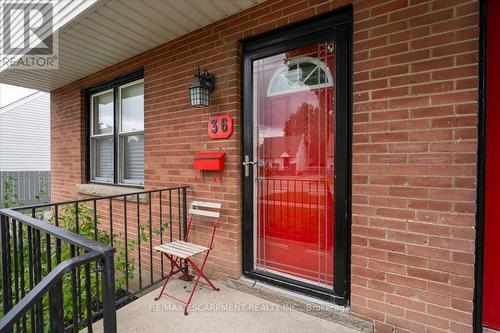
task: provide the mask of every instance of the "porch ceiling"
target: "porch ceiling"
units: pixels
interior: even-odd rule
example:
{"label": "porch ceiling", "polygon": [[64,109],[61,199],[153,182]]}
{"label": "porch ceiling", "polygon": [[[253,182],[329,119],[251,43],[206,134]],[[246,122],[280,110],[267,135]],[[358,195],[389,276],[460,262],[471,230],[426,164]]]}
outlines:
{"label": "porch ceiling", "polygon": [[45,91],[51,91],[117,63],[132,57],[202,27],[250,7],[266,0],[164,0],[142,1],[118,0],[99,0],[84,9],[84,11],[58,30],[59,48],[58,57],[59,69],[42,69],[34,70],[18,69],[11,67],[0,69],[0,82]]}

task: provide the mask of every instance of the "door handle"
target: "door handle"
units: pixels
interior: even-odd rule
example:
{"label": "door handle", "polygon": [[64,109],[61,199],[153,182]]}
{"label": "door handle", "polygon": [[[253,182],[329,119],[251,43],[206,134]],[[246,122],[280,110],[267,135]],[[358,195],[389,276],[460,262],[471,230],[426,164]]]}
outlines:
{"label": "door handle", "polygon": [[245,159],[242,163],[242,164],[244,167],[244,171],[245,177],[249,177],[250,173],[250,166],[252,165],[258,164],[258,162],[250,161],[250,159],[248,155],[245,155]]}

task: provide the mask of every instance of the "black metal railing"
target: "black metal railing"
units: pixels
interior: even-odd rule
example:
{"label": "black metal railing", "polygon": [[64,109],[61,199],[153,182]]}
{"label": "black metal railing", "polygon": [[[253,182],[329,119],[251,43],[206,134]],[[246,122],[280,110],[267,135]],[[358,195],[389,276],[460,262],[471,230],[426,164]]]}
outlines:
{"label": "black metal railing", "polygon": [[[11,209],[0,210],[1,255],[2,259],[2,294],[3,316],[0,320],[0,332],[63,332],[68,329],[77,332],[85,326],[92,332],[92,313],[90,309],[90,297],[86,298],[84,303],[78,294],[85,290],[88,296],[90,289],[90,273],[92,264],[101,275],[102,308],[103,326],[105,332],[116,332],[116,308],[115,295],[114,258],[115,248],[64,230]],[[85,271],[84,288],[77,289],[77,277],[81,271]],[[75,315],[77,307],[86,306],[87,311],[82,312],[82,316]],[[66,298],[63,291],[68,281],[71,286]],[[62,253],[65,249],[69,249],[70,255],[64,261]],[[72,305],[72,315],[65,311],[67,303]],[[76,255],[77,251],[83,254]],[[73,319],[69,323],[68,318]]]}
{"label": "black metal railing", "polygon": [[[110,301],[105,292],[113,294],[113,306],[119,306],[128,303],[158,284],[165,276],[163,257],[153,254],[153,247],[164,242],[183,237],[187,222],[187,187],[184,186],[101,197],[95,197],[69,201],[21,207],[11,210],[0,211],[2,218],[2,226],[7,225],[5,232],[10,248],[2,252],[2,273],[11,275],[11,279],[6,275],[4,298],[17,305],[4,304],[4,312],[14,319],[12,312],[21,303],[25,308],[28,301],[20,302],[34,290],[45,287],[49,294],[52,287],[43,285],[48,276],[63,283],[64,329],[76,332],[86,327],[88,331],[92,332],[92,322],[100,318],[106,319],[106,302]],[[112,287],[104,281],[103,266],[98,264],[104,259],[99,256],[87,262],[81,256],[88,256],[93,250],[75,244],[68,246],[60,243],[65,240],[60,238],[55,234],[45,239],[45,246],[41,246],[42,237],[39,233],[47,233],[43,226],[57,230],[61,230],[97,244],[105,244],[117,252],[112,256],[114,267],[114,283]],[[17,317],[15,328],[21,331],[27,325],[30,332],[53,331],[45,323],[51,321],[51,306],[47,299],[40,298],[30,303],[33,309],[26,310],[23,315]],[[21,244],[24,251],[15,250],[14,243],[19,244],[18,226],[27,222],[37,222],[38,230],[27,229],[23,231],[30,240]],[[17,263],[23,262],[25,267],[15,265],[13,258],[18,258]],[[105,328],[103,332],[113,332]],[[83,263],[74,258],[83,259]],[[12,309],[9,313],[5,309]],[[25,274],[19,273],[26,270]],[[57,269],[58,273],[52,273]]]}

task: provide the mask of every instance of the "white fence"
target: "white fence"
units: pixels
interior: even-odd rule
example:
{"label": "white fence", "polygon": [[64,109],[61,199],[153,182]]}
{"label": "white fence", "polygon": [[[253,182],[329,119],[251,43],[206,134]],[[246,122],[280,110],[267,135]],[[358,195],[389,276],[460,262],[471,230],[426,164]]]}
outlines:
{"label": "white fence", "polygon": [[[44,202],[48,202],[50,197],[50,171],[0,171],[0,208],[4,207],[6,192],[9,192],[8,197],[12,200],[13,198],[11,194],[14,192],[20,205],[29,205]],[[8,183],[12,185],[12,189],[10,192]]]}

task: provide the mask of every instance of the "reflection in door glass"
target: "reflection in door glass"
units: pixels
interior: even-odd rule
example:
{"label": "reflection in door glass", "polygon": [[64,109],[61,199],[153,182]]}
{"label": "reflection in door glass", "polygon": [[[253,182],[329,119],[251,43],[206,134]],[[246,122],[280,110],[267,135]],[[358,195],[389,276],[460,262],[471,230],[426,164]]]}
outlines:
{"label": "reflection in door glass", "polygon": [[334,78],[334,49],[332,41],[298,49],[253,61],[253,92],[255,125],[254,154],[258,161],[255,185],[257,195],[256,214],[256,268],[329,288],[333,285],[333,239],[334,217],[333,199],[334,141]]}

